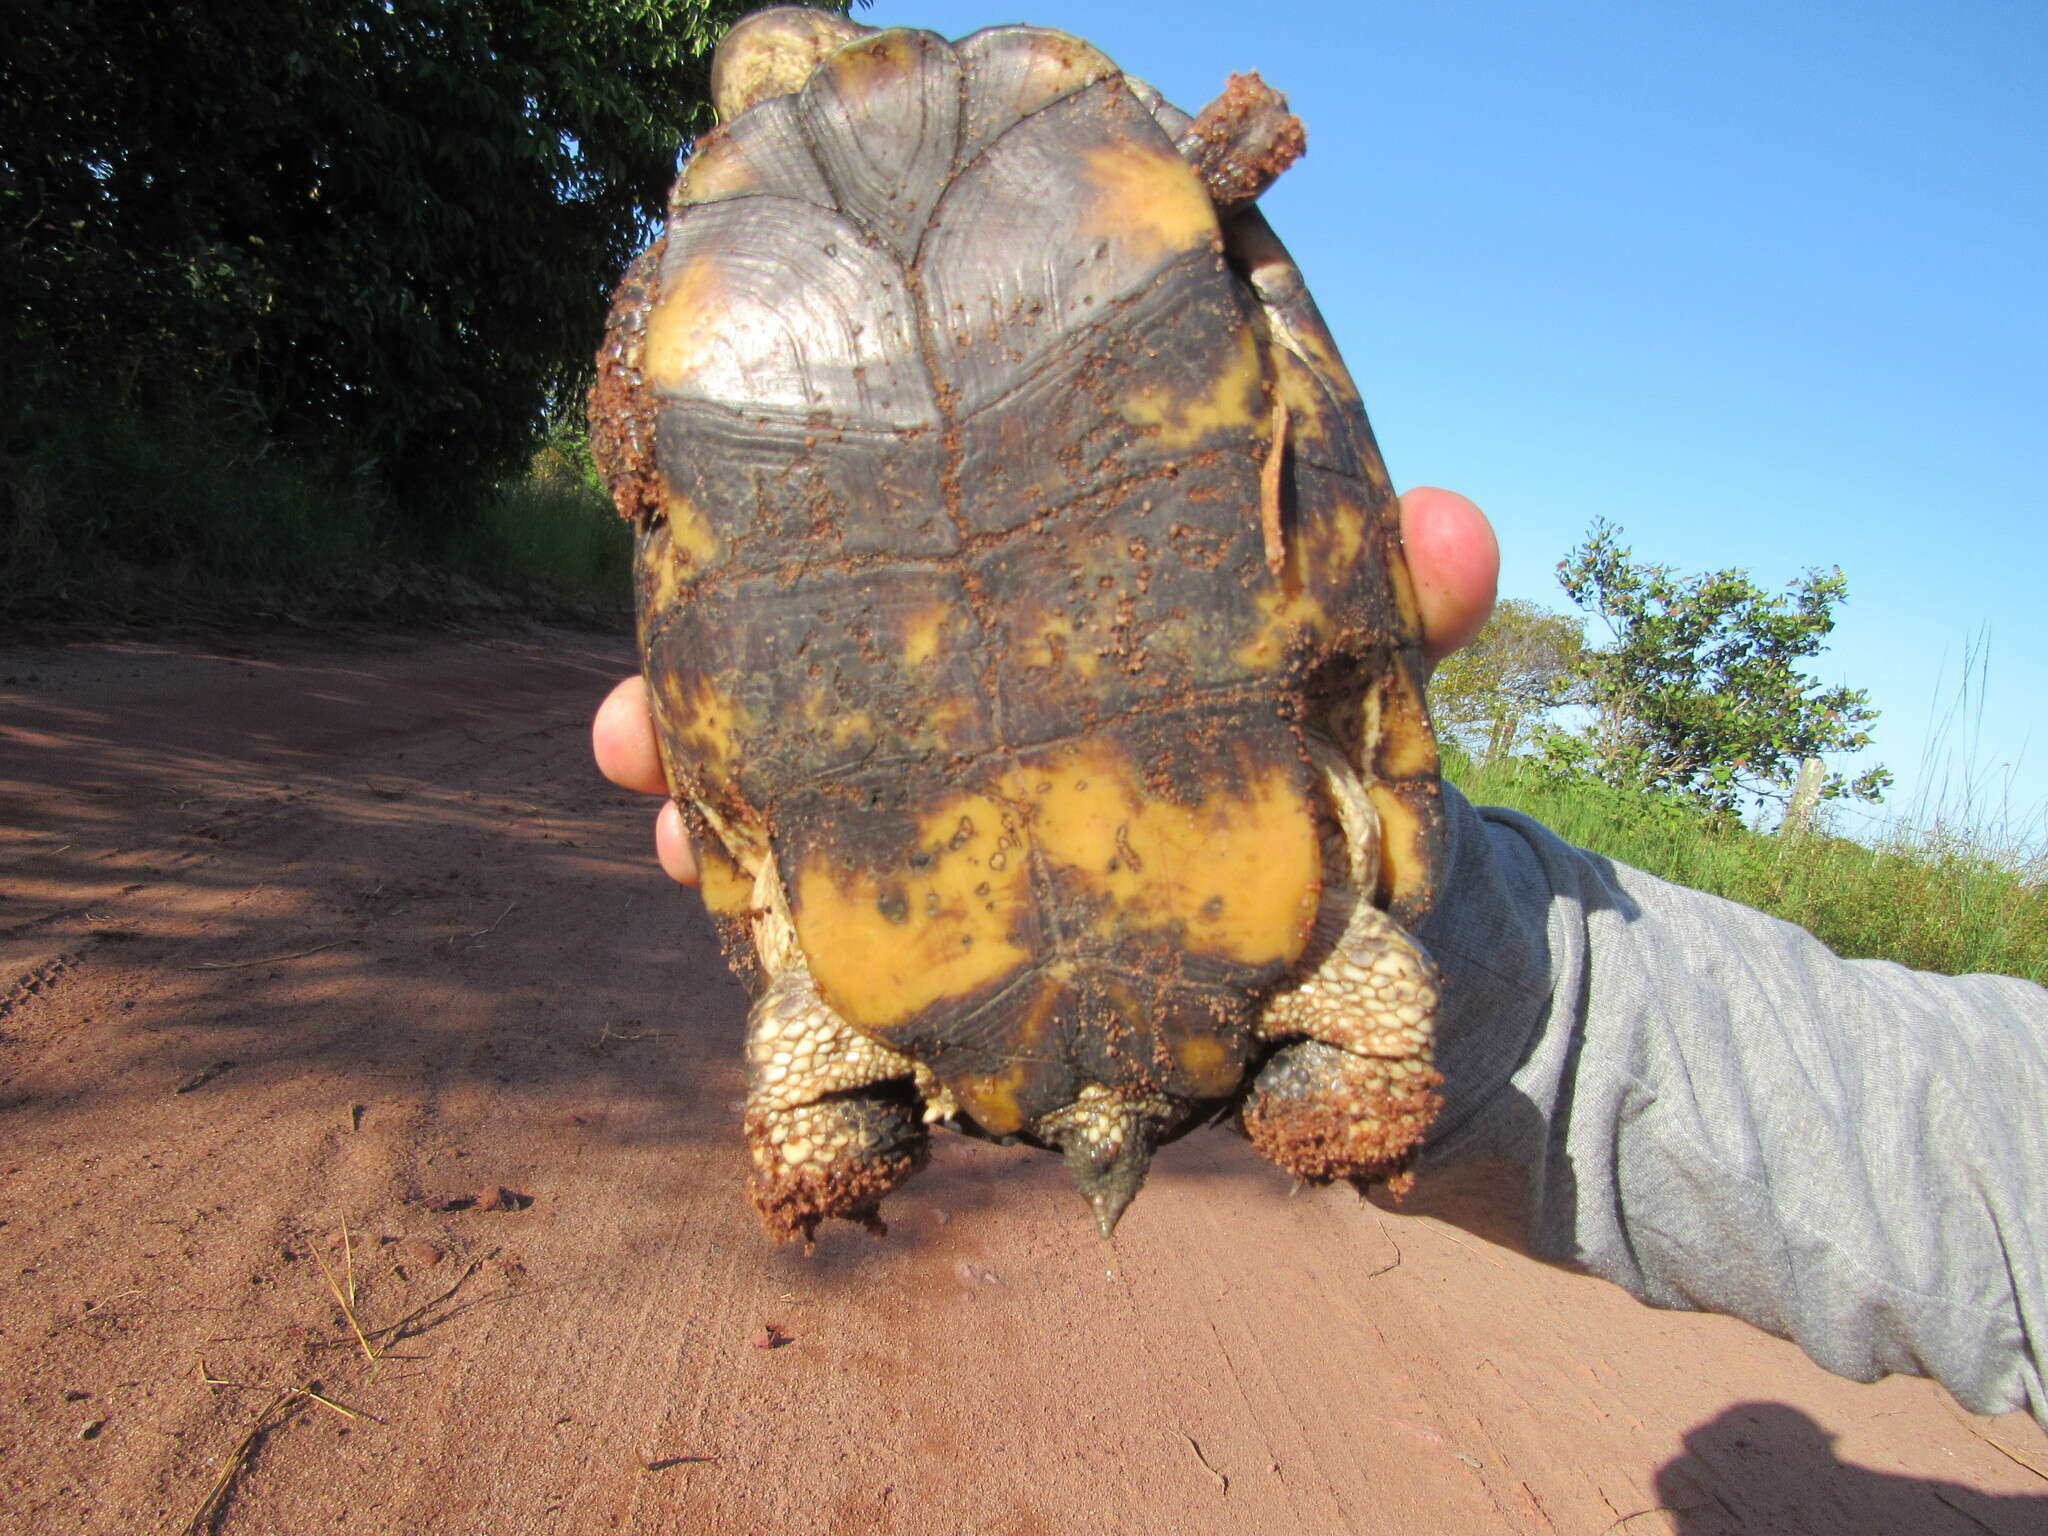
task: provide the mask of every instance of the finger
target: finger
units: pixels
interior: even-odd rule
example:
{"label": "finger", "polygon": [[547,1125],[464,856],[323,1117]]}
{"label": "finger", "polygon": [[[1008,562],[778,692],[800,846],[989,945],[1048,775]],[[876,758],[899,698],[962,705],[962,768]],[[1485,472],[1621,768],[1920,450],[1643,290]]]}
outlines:
{"label": "finger", "polygon": [[1463,496],[1436,487],[1417,487],[1400,498],[1403,542],[1421,613],[1425,656],[1432,666],[1471,641],[1489,617],[1495,601],[1499,569],[1499,548],[1492,527],[1478,506]]}
{"label": "finger", "polygon": [[637,675],[620,682],[601,704],[592,725],[592,747],[599,767],[606,777],[623,787],[649,793],[667,793],[645,681]]}
{"label": "finger", "polygon": [[672,879],[684,885],[693,887],[699,885],[699,873],[680,808],[671,800],[662,807],[656,818],[655,841],[657,856],[662,869]]}

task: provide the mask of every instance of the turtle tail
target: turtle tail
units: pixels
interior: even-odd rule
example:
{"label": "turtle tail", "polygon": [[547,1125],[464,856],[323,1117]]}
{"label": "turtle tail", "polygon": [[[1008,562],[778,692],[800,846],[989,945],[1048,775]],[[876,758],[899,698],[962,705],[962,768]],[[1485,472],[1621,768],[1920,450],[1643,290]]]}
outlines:
{"label": "turtle tail", "polygon": [[1074,1103],[1043,1118],[1035,1129],[1038,1136],[1062,1151],[1068,1168],[1093,1211],[1102,1236],[1111,1237],[1123,1213],[1144,1183],[1154,1149],[1185,1116],[1186,1108],[1158,1095],[1132,1096],[1094,1084],[1085,1087]]}

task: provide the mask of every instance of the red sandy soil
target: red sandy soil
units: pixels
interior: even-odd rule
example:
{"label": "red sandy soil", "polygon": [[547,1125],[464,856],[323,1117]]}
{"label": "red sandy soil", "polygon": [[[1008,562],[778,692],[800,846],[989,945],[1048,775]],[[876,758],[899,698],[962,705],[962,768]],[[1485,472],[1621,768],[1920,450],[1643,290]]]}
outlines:
{"label": "red sandy soil", "polygon": [[[136,640],[0,653],[0,1530],[178,1533],[233,1470],[197,1529],[230,1533],[969,1532],[999,1535],[1211,1532],[1924,1533],[2048,1531],[2048,1444],[2029,1419],[1971,1420],[1924,1380],[1854,1386],[1732,1320],[1649,1311],[1599,1281],[1535,1263],[1511,1249],[1508,1181],[1482,1171],[1428,1180],[1399,1212],[1339,1192],[1301,1193],[1222,1131],[1168,1148],[1112,1246],[1099,1241],[1055,1159],[945,1138],[930,1170],[890,1204],[887,1240],[834,1229],[811,1257],[766,1241],[742,1195],[739,1045],[744,1006],[692,897],[665,883],[650,858],[650,807],[596,779],[585,740],[589,712],[630,659],[623,641],[536,629],[482,638]],[[367,1362],[328,1282],[332,1275],[382,1358]]]}

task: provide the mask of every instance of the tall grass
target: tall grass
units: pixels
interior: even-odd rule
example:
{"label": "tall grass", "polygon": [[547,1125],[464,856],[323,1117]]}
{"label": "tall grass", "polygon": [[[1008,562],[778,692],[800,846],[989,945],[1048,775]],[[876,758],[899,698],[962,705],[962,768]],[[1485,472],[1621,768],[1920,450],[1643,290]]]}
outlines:
{"label": "tall grass", "polygon": [[581,443],[550,443],[527,473],[472,510],[430,553],[398,536],[367,475],[295,459],[271,443],[252,404],[221,395],[154,403],[147,410],[100,402],[62,391],[18,390],[0,404],[0,626],[31,633],[52,623],[136,624],[189,620],[313,623],[333,619],[405,620],[515,611],[622,626],[629,609],[630,542],[602,491],[575,457]]}
{"label": "tall grass", "polygon": [[2048,861],[2037,851],[1948,823],[1929,830],[1894,827],[1870,845],[1818,832],[1787,840],[1759,833],[1735,820],[1707,817],[1679,798],[1626,794],[1590,780],[1557,781],[1513,760],[1480,767],[1453,749],[1446,752],[1446,774],[1475,802],[1508,806],[1539,820],[1573,843],[1666,879],[1742,902],[1803,926],[1845,957],[1890,959],[1912,967],[1952,974],[1990,971],[2048,983]]}
{"label": "tall grass", "polygon": [[473,519],[456,528],[447,555],[454,567],[509,591],[550,594],[624,617],[630,606],[632,549],[630,536],[596,474],[581,427],[564,422],[550,436],[522,478],[502,486]]}

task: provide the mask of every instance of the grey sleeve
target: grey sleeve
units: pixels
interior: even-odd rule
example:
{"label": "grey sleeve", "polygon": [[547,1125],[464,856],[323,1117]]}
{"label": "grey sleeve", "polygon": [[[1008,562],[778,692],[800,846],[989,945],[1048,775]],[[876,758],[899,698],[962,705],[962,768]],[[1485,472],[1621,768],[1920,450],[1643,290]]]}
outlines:
{"label": "grey sleeve", "polygon": [[1475,809],[1447,785],[1451,856],[1438,906],[1417,931],[1445,976],[1437,1055],[1446,1097],[1423,1167],[1481,1154],[1506,1159],[1526,1171],[1528,1240],[1540,1256],[1576,1262],[1655,1306],[1723,1312],[1795,1341],[1827,1370],[1866,1382],[1894,1372],[1931,1375],[1973,1412],[2028,1409],[2048,1425],[2048,990],[2014,978],[1920,974],[1887,962],[1841,960],[1803,929],[1588,854],[1513,811]]}

